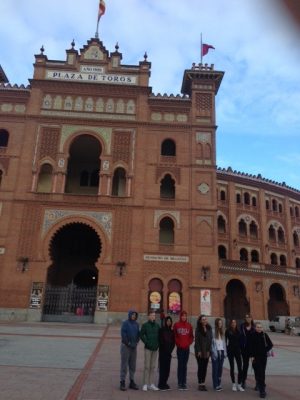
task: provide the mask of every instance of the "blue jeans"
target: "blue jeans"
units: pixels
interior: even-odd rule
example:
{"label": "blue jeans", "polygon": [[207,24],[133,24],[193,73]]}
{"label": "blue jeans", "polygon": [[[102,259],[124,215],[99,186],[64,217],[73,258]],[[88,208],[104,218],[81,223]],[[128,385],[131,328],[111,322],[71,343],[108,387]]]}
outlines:
{"label": "blue jeans", "polygon": [[220,386],[221,386],[221,381],[223,368],[224,358],[224,351],[218,351],[218,356],[216,360],[212,359],[212,375],[213,385],[214,389],[215,389]]}
{"label": "blue jeans", "polygon": [[186,385],[187,373],[187,365],[189,357],[189,352],[190,352],[189,348],[185,349],[177,348],[177,352],[178,366],[177,372],[178,386]]}

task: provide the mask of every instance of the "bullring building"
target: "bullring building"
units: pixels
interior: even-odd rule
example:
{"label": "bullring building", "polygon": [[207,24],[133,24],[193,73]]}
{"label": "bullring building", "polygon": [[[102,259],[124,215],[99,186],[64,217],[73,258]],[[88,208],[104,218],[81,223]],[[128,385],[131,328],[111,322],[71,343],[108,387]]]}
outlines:
{"label": "bullring building", "polygon": [[78,51],[72,42],[64,60],[49,60],[43,49],[35,58],[33,77],[27,87],[10,84],[4,71],[0,69],[0,318],[5,320],[98,322],[119,319],[132,306],[142,313],[150,309],[177,314],[183,307],[191,316],[206,315],[240,318],[250,311],[256,319],[267,320],[277,315],[300,315],[300,191],[286,185],[248,174],[216,167],[216,126],[215,101],[224,73],[207,64],[194,64],[183,72],[181,95],[154,95],[149,84],[151,65],[146,56],[136,65],[124,65],[117,44],[113,52],[109,52],[98,38],[92,38]]}

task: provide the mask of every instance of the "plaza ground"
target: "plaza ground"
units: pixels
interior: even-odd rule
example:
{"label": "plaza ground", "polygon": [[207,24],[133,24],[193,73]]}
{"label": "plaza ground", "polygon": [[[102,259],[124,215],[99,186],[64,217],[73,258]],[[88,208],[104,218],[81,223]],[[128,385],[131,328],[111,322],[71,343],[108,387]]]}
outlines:
{"label": "plaza ground", "polygon": [[[37,323],[31,324],[27,323],[3,322],[0,327],[0,400],[97,400],[168,399],[171,395],[173,399],[199,399],[204,397],[208,399],[256,399],[259,395],[253,390],[254,382],[251,369],[248,381],[249,388],[243,393],[232,393],[227,361],[224,368],[223,385],[224,391],[217,393],[212,390],[210,364],[207,379],[208,393],[202,393],[197,390],[196,363],[192,353],[188,365],[188,392],[181,392],[176,389],[176,369],[177,361],[174,353],[169,384],[174,389],[170,392],[147,392],[128,390],[122,393],[119,389],[119,368],[120,326],[112,325],[76,324]],[[300,398],[300,336],[293,337],[280,333],[269,333],[274,344],[275,357],[268,360],[267,375],[267,388],[268,398],[275,400],[295,400]],[[139,344],[136,377],[136,381],[140,386],[142,382],[143,360],[143,345]]]}

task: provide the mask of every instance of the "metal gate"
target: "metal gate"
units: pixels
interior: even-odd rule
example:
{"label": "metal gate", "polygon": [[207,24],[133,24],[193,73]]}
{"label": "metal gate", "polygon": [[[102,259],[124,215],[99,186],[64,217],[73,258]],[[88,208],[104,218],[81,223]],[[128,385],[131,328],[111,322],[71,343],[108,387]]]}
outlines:
{"label": "metal gate", "polygon": [[65,287],[47,285],[46,287],[43,305],[43,315],[42,320],[49,322],[84,322],[89,323],[93,322],[97,295],[97,286],[86,288],[78,287],[73,283]]}

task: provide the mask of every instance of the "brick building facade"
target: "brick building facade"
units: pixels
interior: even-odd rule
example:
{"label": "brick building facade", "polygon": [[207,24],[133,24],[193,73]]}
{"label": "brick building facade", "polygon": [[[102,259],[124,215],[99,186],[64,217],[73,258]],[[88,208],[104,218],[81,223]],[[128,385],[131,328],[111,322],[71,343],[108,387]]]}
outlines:
{"label": "brick building facade", "polygon": [[257,319],[267,320],[275,315],[300,315],[299,289],[300,269],[300,192],[285,185],[230,170],[216,169],[216,130],[215,99],[224,74],[212,66],[195,64],[183,74],[182,95],[153,95],[149,82],[151,66],[146,55],[138,65],[123,65],[118,46],[110,54],[99,39],[91,38],[79,52],[71,45],[64,61],[48,60],[42,48],[40,54],[35,56],[34,74],[28,87],[11,85],[4,80],[0,85],[0,315],[1,319],[98,321],[117,318],[132,306],[142,313],[150,307],[158,311],[162,309],[175,313],[184,307],[193,317],[202,312],[209,315],[241,318],[250,310]]}

